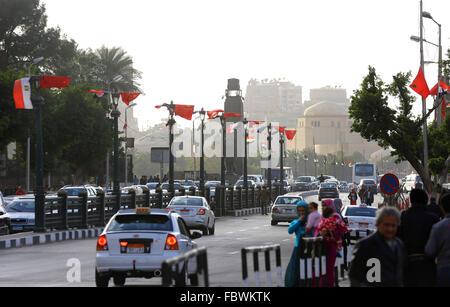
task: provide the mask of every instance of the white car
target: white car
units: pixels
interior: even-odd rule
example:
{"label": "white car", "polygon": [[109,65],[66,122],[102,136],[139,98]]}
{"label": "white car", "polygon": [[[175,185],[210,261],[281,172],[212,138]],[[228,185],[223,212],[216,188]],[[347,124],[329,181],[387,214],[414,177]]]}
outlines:
{"label": "white car", "polygon": [[[263,187],[264,185],[264,180],[262,175],[248,175],[247,178],[248,181],[253,180],[255,184],[255,186],[259,186]],[[239,179],[239,180],[243,180],[244,179],[242,175]]]}
{"label": "white car", "polygon": [[368,206],[364,204],[353,206],[345,206],[342,210],[342,215],[348,224],[348,228],[350,232],[350,238],[356,238],[356,231],[359,230],[360,232],[360,237],[363,237],[367,235],[366,229],[373,232],[376,231],[375,220],[376,216],[377,208]]}
{"label": "white car", "polygon": [[[238,180],[234,186],[234,190],[236,190],[239,185],[243,190],[244,188],[244,180]],[[250,189],[252,186],[256,188],[256,185],[254,181],[252,180],[247,180],[248,188]]]}
{"label": "white car", "polygon": [[166,208],[181,215],[189,228],[192,229],[198,229],[202,231],[204,235],[213,235],[215,231],[215,216],[208,203],[204,197],[194,196],[177,196],[172,199]]}
{"label": "white car", "polygon": [[[142,277],[149,278],[161,276],[161,270],[163,261],[187,252],[198,247],[193,239],[200,238],[201,234],[197,232],[191,234],[182,217],[177,214],[164,209],[137,208],[133,210],[121,210],[111,218],[97,241],[95,272],[96,287],[107,287],[111,276],[116,286],[124,286],[127,277]],[[188,274],[191,279],[195,278],[196,263],[189,261],[188,268]]]}

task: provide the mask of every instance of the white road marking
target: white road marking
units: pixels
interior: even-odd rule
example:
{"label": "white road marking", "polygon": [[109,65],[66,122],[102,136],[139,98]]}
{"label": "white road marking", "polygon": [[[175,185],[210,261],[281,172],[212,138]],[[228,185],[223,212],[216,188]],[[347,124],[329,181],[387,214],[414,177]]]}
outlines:
{"label": "white road marking", "polygon": [[234,232],[228,232],[225,234],[234,234]]}
{"label": "white road marking", "polygon": [[239,251],[237,251],[228,253],[230,255],[234,255],[239,253]]}
{"label": "white road marking", "polygon": [[244,230],[238,230],[241,232],[247,231],[247,229],[242,229]]}
{"label": "white road marking", "polygon": [[285,240],[281,240],[284,242],[291,240],[289,239],[283,239]]}

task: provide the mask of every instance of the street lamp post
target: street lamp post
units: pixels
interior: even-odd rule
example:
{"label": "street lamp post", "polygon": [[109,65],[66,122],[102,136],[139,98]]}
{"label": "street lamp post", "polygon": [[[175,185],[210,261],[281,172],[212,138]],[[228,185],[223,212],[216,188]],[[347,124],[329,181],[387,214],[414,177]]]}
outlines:
{"label": "street lamp post", "polygon": [[268,173],[267,177],[269,190],[269,195],[270,203],[272,200],[272,181],[271,177],[272,173],[271,163],[272,155],[272,123],[269,123],[268,128],[268,139],[267,137],[268,143],[269,156],[268,161]]}
{"label": "street lamp post", "polygon": [[314,177],[318,176],[317,175],[317,163],[319,163],[319,161],[316,157],[314,160],[315,170]]}
{"label": "street lamp post", "polygon": [[248,180],[247,161],[247,154],[248,156],[247,149],[248,127],[248,121],[245,117],[243,121],[244,129],[244,164],[243,175],[245,194],[245,207],[248,208]]}
{"label": "street lamp post", "polygon": [[205,194],[205,180],[204,159],[204,123],[206,111],[203,108],[199,111],[201,122],[201,146],[200,167],[200,193],[204,198]]}
{"label": "street lamp post", "polygon": [[[40,96],[32,96],[32,101],[36,116],[36,177],[35,200],[35,232],[45,232],[45,197],[43,183],[43,151],[42,128],[41,106],[44,102],[44,98]],[[40,81],[40,77],[31,77],[30,82],[31,88],[36,90],[40,87],[39,83]]]}
{"label": "street lamp post", "polygon": [[169,192],[173,197],[174,193],[174,157],[172,152],[172,148],[174,139],[173,132],[173,126],[175,125],[176,121],[174,120],[175,106],[172,100],[170,104],[168,107],[170,114],[169,120],[167,124],[169,127]]}
{"label": "street lamp post", "polygon": [[[28,129],[27,146],[27,157],[26,176],[26,191],[29,192],[30,190],[30,160],[31,162],[30,155],[31,141],[30,136],[30,132]],[[32,66],[37,64],[43,60],[44,60],[44,57],[40,57],[32,60],[28,68],[28,76],[31,80],[31,68]]]}
{"label": "street lamp post", "polygon": [[116,90],[112,93],[110,93],[112,103],[113,107],[112,115],[114,119],[114,170],[113,195],[120,195],[119,171],[119,142],[118,133],[119,135],[118,126],[118,119],[120,116],[120,111],[117,110],[118,105],[118,101],[120,97],[120,92],[119,94]]}
{"label": "street lamp post", "polygon": [[307,164],[308,158],[306,154],[303,156],[303,157],[305,169],[305,175],[303,176],[307,176]]}
{"label": "street lamp post", "polygon": [[128,149],[128,141],[127,132],[128,128],[127,115],[127,110],[137,105],[136,103],[131,103],[130,105],[125,108],[125,140],[126,138],[125,147],[125,185],[128,186],[128,153],[127,155]]}
{"label": "street lamp post", "polygon": [[284,137],[284,130],[282,133],[281,131],[279,132],[280,136],[280,177],[281,190],[280,193],[281,195],[284,189],[284,142],[285,144]]}

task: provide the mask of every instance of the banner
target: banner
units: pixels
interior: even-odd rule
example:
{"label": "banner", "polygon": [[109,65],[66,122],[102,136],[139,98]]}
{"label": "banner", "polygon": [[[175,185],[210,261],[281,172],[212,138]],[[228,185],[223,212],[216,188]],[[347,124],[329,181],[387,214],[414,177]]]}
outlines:
{"label": "banner", "polygon": [[15,81],[13,95],[15,103],[16,109],[33,109],[33,106],[31,100],[31,89],[30,82],[29,78],[24,78]]}
{"label": "banner", "polygon": [[70,77],[58,76],[47,76],[45,75],[41,77],[40,82],[40,88],[58,88],[60,89],[64,87],[68,87],[70,82]]}

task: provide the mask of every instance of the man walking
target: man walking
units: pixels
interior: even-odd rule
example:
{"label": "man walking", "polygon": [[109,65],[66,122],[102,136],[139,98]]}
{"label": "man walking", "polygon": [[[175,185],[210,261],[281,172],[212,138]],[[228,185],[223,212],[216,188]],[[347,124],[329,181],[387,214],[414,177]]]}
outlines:
{"label": "man walking", "polygon": [[372,204],[374,200],[374,194],[372,190],[371,191],[371,187],[368,187],[368,188],[364,195],[364,204],[365,202],[368,206],[372,206]]}
{"label": "man walking", "polygon": [[439,217],[440,220],[444,218],[444,214],[440,207],[436,202],[436,198],[432,197],[430,197],[430,203],[427,208],[427,212],[428,211],[435,214]]}
{"label": "man walking", "polygon": [[425,254],[430,257],[437,259],[437,272],[436,285],[440,287],[450,287],[450,194],[446,194],[441,197],[440,205],[445,213],[445,218],[441,221],[433,225],[429,239],[425,249]]}
{"label": "man walking", "polygon": [[352,287],[398,287],[403,285],[403,268],[405,256],[405,250],[402,241],[396,237],[397,228],[400,222],[400,212],[395,208],[389,207],[385,207],[377,212],[376,221],[377,232],[359,241],[355,246],[353,250],[353,259],[350,265],[349,275]]}
{"label": "man walking", "polygon": [[401,213],[401,221],[399,231],[399,237],[404,242],[407,254],[407,259],[405,269],[405,286],[411,287],[428,286],[434,286],[435,282],[435,277],[436,267],[433,259],[426,257],[424,250],[430,235],[433,225],[437,223],[439,219],[436,215],[427,211],[428,196],[424,190],[418,189],[412,189],[410,195],[411,207]]}

